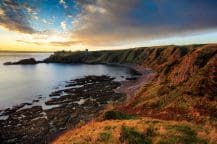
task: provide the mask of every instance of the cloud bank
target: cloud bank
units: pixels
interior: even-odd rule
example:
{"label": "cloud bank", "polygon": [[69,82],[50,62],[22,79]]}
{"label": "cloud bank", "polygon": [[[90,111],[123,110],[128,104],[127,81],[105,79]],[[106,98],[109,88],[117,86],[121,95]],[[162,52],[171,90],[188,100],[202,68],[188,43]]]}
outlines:
{"label": "cloud bank", "polygon": [[[27,5],[22,3],[22,4],[19,3],[15,0],[3,0],[1,1],[0,2],[0,25],[12,31],[16,31],[24,33],[34,33],[35,31],[31,26],[28,20],[29,19],[28,14],[32,12],[32,8]],[[35,18],[37,18],[36,15]]]}
{"label": "cloud bank", "polygon": [[[89,46],[97,46],[101,47],[106,46],[118,46],[132,43],[136,41],[142,41],[154,40],[167,37],[188,35],[202,31],[215,30],[217,29],[217,1],[215,0],[54,0],[31,0],[27,1],[19,0],[0,0],[0,25],[12,31],[33,35],[33,39],[35,34],[42,35],[46,34],[49,37],[54,34],[48,32],[50,29],[44,30],[44,27],[49,24],[53,26],[57,32],[67,33],[71,38],[64,41],[60,41],[56,40],[46,42],[55,46],[72,46],[76,44],[81,44]],[[40,5],[30,6],[35,3],[40,3]],[[40,44],[37,41],[35,38],[33,43]],[[35,11],[41,11],[41,15],[40,15]],[[51,14],[50,10],[56,8]],[[65,17],[60,14],[65,12]],[[31,20],[35,20],[34,23],[33,25]],[[46,38],[42,41],[45,42]],[[39,23],[40,20],[43,23]]]}
{"label": "cloud bank", "polygon": [[81,12],[78,16],[79,20],[76,24],[76,30],[72,32],[72,35],[77,38],[84,41],[89,44],[96,45],[120,44],[121,42],[137,40],[138,39],[147,40],[159,38],[176,35],[187,34],[203,30],[213,29],[217,28],[217,8],[216,10],[217,1],[211,0],[171,0],[111,0],[77,0],[77,3],[81,10]]}

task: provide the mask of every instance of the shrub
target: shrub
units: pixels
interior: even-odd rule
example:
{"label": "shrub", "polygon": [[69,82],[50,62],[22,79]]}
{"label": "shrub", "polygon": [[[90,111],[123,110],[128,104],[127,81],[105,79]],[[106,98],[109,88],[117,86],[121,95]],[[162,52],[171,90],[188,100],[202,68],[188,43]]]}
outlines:
{"label": "shrub", "polygon": [[148,127],[150,128],[147,128],[145,135],[148,137],[151,137],[155,135],[155,129],[152,127]]}
{"label": "shrub", "polygon": [[123,143],[127,142],[129,144],[151,144],[151,142],[149,138],[145,138],[144,135],[143,135],[137,131],[133,128],[131,127],[123,126],[121,130],[121,134],[120,139],[121,143]]}
{"label": "shrub", "polygon": [[112,136],[111,132],[103,132],[101,133],[100,134],[100,141],[102,142],[109,143],[111,141],[112,137]]}
{"label": "shrub", "polygon": [[183,125],[184,126],[174,125],[174,126],[170,126],[169,129],[175,131],[173,130],[177,131],[172,133],[174,134],[170,135],[170,138],[169,139],[163,140],[159,143],[161,144],[172,144],[176,143],[185,144],[207,144],[207,141],[198,137],[195,131],[190,128],[190,127]]}
{"label": "shrub", "polygon": [[125,114],[118,111],[107,111],[104,115],[104,119],[107,120],[116,120],[131,119],[135,119],[136,117],[132,115]]}

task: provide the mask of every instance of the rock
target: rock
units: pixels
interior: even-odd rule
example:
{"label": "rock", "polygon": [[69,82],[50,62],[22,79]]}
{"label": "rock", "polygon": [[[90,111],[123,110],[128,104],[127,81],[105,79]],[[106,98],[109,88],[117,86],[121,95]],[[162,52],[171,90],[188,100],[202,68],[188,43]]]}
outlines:
{"label": "rock", "polygon": [[40,101],[41,100],[36,99],[32,101],[32,103],[36,103]]}
{"label": "rock", "polygon": [[[31,108],[24,108],[26,103],[16,106],[11,109],[6,110],[9,116],[8,119],[0,121],[0,141],[3,143],[21,143],[25,144],[34,143],[48,143],[51,138],[64,130],[73,128],[82,121],[86,122],[88,121],[97,115],[99,111],[103,109],[106,104],[120,100],[121,100],[126,96],[120,93],[116,93],[114,90],[121,84],[118,82],[113,81],[113,78],[106,76],[86,76],[88,77],[78,79],[68,82],[68,84],[72,84],[74,87],[65,87],[64,89],[56,91],[50,94],[50,100],[46,101],[45,104],[51,106],[55,106],[52,108],[47,110],[43,110],[41,106],[34,106]],[[36,102],[39,100],[35,100],[32,102]],[[64,95],[61,94],[64,93]]]}
{"label": "rock", "polygon": [[129,77],[131,78],[126,78],[126,80],[136,80],[138,78],[136,77]]}
{"label": "rock", "polygon": [[13,108],[8,108],[3,111],[3,115],[9,115],[16,112],[18,110],[22,108],[26,105],[31,105],[31,103],[21,103],[21,104],[11,107]]}
{"label": "rock", "polygon": [[49,96],[52,97],[60,96],[64,91],[63,90],[60,90],[52,92]]}
{"label": "rock", "polygon": [[130,72],[131,74],[137,76],[141,76],[143,74],[139,72],[132,68],[131,67]]}
{"label": "rock", "polygon": [[14,63],[10,62],[5,62],[4,65],[12,65]]}
{"label": "rock", "polygon": [[6,65],[20,65],[18,64],[23,65],[28,65],[40,63],[38,62],[33,58],[28,58],[30,59],[25,59],[15,62],[7,62],[3,64]]}

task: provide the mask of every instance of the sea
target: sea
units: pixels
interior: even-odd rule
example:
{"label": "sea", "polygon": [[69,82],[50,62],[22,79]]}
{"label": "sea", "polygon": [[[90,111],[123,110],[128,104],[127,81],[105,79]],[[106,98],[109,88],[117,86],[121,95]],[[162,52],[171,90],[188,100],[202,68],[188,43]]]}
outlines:
{"label": "sea", "polygon": [[75,79],[84,77],[90,75],[96,75],[98,76],[103,75],[107,75],[115,78],[116,81],[123,81],[125,78],[133,76],[132,75],[129,68],[120,66],[114,66],[98,64],[99,65],[75,64],[48,64],[26,65],[11,65],[7,66],[2,64],[9,61],[12,62],[27,58],[34,58],[37,60],[42,60],[48,57],[52,53],[8,53],[2,52],[0,55],[0,110],[4,110],[4,109],[13,107],[22,103],[31,103],[37,99],[42,98],[38,104],[43,106],[44,109],[49,108],[43,103],[49,98],[49,94],[54,91],[63,88],[67,81]]}

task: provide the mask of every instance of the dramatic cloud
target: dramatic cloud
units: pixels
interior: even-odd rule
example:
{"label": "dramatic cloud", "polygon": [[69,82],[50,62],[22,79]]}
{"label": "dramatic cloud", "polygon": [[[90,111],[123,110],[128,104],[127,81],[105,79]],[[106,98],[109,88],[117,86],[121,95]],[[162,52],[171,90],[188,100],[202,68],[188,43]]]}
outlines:
{"label": "dramatic cloud", "polygon": [[77,5],[80,7],[81,11],[78,16],[79,20],[75,24],[76,30],[72,32],[73,37],[75,37],[88,43],[92,45],[106,45],[115,43],[119,44],[122,42],[131,41],[140,39],[147,40],[165,37],[166,36],[170,36],[196,32],[203,30],[213,29],[217,28],[217,11],[216,9],[217,1],[211,0],[171,0],[111,0],[77,0]]}
{"label": "dramatic cloud", "polygon": [[66,21],[65,23],[64,21],[60,23],[61,28],[65,31],[67,28]]}
{"label": "dramatic cloud", "polygon": [[48,19],[42,19],[42,21],[45,25],[46,24],[50,25],[54,23],[55,19],[53,16],[52,18]]}
{"label": "dramatic cloud", "polygon": [[22,5],[20,4],[14,0],[4,0],[0,1],[0,26],[2,26],[10,30],[15,31],[21,32],[24,33],[34,33],[35,31],[30,25],[30,24],[28,21],[28,17],[26,12],[25,11],[25,10],[30,13],[32,12],[32,10],[31,8],[26,6],[27,5]]}
{"label": "dramatic cloud", "polygon": [[60,0],[59,2],[62,6],[63,4],[63,6],[65,9],[69,7],[67,5],[65,1],[66,0]]}
{"label": "dramatic cloud", "polygon": [[[0,28],[4,28],[0,32],[1,39],[3,39],[5,34],[9,34],[14,33],[13,42],[26,45],[30,44],[40,46],[45,46],[67,48],[81,47],[97,49],[104,48],[118,48],[139,46],[143,46],[147,43],[158,41],[162,39],[168,39],[180,37],[181,40],[183,36],[188,37],[197,34],[207,34],[213,32],[217,33],[217,1],[215,0],[27,0],[0,0]],[[205,42],[215,42],[216,39],[210,36],[207,36]],[[176,44],[177,39],[167,43]],[[186,40],[186,44],[192,42],[191,40]]]}

